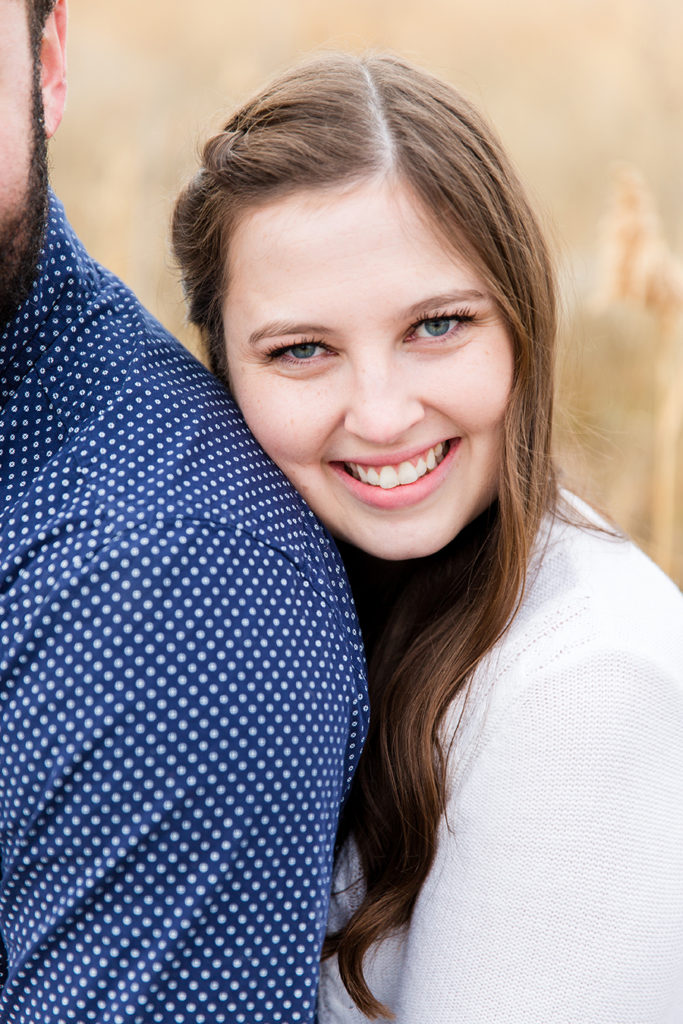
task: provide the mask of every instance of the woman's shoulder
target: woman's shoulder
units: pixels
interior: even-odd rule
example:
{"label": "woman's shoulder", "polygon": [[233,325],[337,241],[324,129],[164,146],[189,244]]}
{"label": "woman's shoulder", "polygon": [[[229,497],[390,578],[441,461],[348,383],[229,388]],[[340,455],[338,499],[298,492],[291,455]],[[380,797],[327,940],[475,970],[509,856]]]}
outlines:
{"label": "woman's shoulder", "polygon": [[563,491],[560,510],[545,524],[531,562],[524,599],[510,630],[510,646],[544,646],[546,641],[555,655],[589,644],[635,654],[667,664],[678,676],[683,670],[683,595],[676,585],[632,542],[576,497]]}
{"label": "woman's shoulder", "polygon": [[614,531],[587,506],[570,496],[563,512],[547,522],[532,560],[522,604],[504,636],[480,663],[463,706],[454,707],[448,725],[454,728],[454,761],[462,765],[491,740],[505,734],[533,710],[534,729],[556,730],[570,716],[580,733],[594,717],[606,717],[615,731],[634,729],[644,719],[671,713],[683,723],[683,595],[673,582],[633,543]]}

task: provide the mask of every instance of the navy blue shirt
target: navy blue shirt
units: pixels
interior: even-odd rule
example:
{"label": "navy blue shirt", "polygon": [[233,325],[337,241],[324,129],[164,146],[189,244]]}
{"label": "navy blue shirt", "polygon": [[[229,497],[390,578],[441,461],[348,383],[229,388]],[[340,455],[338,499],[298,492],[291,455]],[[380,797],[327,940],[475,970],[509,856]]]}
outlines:
{"label": "navy blue shirt", "polygon": [[226,391],[142,307],[118,280],[88,257],[53,196],[40,274],[29,298],[0,338],[0,930],[5,958],[0,1013],[2,1022],[150,1022],[203,1024],[312,1021],[338,814],[358,759],[367,723],[367,694],[359,632],[339,557],[322,526],[252,438]]}

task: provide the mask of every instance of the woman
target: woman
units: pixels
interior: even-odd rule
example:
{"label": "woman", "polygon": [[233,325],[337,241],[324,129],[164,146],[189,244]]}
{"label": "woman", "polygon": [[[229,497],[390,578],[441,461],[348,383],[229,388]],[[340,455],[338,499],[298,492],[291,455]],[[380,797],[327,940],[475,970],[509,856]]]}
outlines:
{"label": "woman", "polygon": [[455,90],[396,58],[328,56],[289,72],[242,108],[205,147],[202,169],[177,202],[172,232],[193,321],[205,333],[215,371],[227,381],[253,433],[339,541],[351,578],[370,659],[372,724],[340,836],[335,905],[323,966],[319,1012],[321,1022],[390,1018],[403,1022],[670,1022],[683,1020],[683,598],[670,581],[578,500],[558,490],[551,452],[555,299],[547,247],[517,177],[489,126]]}

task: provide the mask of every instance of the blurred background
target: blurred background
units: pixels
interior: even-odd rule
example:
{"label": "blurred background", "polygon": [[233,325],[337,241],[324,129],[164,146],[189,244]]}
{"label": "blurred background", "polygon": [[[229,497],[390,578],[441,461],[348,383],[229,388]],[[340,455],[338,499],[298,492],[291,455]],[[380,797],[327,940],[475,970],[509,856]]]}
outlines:
{"label": "blurred background", "polygon": [[51,146],[52,178],[73,224],[92,253],[131,285],[151,311],[201,358],[200,343],[184,322],[182,296],[168,250],[168,221],[175,194],[195,167],[198,144],[220,125],[222,115],[278,71],[311,51],[327,48],[396,50],[453,83],[473,99],[493,122],[516,163],[556,247],[563,304],[557,436],[567,481],[609,513],[683,586],[683,73],[683,4],[678,0],[515,0],[326,0],[117,0],[116,4],[70,0],[69,99],[64,122]]}

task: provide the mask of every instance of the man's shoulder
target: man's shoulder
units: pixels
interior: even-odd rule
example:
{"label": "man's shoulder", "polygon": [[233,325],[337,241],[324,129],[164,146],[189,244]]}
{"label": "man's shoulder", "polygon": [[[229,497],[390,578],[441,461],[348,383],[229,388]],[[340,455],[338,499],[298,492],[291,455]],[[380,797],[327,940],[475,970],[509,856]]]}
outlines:
{"label": "man's shoulder", "polygon": [[[258,445],[227,389],[208,370],[141,310],[137,336],[127,333],[125,345],[113,354],[109,335],[88,353],[86,335],[75,363],[54,367],[50,402],[64,428],[64,442],[46,467],[47,475],[59,474],[72,485],[62,490],[67,505],[77,499],[78,507],[124,521],[137,519],[204,522],[222,530],[249,532],[257,540],[279,550],[294,561],[307,561],[311,550],[329,543],[324,531],[294,488]],[[108,324],[115,330],[121,323],[113,317]]]}

